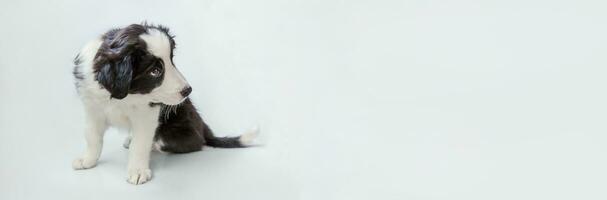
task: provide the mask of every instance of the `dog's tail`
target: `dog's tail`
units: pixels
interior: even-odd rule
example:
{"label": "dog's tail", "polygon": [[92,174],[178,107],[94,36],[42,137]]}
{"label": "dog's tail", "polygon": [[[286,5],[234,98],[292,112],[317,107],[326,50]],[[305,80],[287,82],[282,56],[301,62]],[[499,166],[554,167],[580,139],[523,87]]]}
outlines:
{"label": "dog's tail", "polygon": [[213,147],[226,148],[239,148],[251,146],[253,141],[259,133],[259,127],[257,126],[245,132],[239,136],[233,137],[216,137],[213,133],[208,126],[205,126],[204,137],[206,141],[206,145]]}

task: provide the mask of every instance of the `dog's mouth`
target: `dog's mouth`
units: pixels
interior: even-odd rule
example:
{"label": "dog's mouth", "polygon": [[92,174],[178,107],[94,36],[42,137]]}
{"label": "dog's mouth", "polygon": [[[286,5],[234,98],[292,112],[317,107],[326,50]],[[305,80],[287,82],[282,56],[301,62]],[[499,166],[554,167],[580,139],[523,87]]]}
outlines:
{"label": "dog's mouth", "polygon": [[170,106],[178,105],[184,102],[188,97],[182,97],[180,100],[176,101],[172,101],[160,100],[156,98],[153,98],[151,101],[151,103],[157,104],[172,105]]}
{"label": "dog's mouth", "polygon": [[182,103],[188,98],[190,97],[184,97],[179,101],[180,102],[175,105],[178,105]]}

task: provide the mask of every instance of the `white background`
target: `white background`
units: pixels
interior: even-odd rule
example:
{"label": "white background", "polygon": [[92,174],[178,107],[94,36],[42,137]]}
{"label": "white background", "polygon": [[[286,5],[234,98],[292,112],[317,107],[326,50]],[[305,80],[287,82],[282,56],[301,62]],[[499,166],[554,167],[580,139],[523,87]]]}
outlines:
{"label": "white background", "polygon": [[[234,0],[172,1],[102,1],[88,3],[75,1],[1,1],[0,9],[0,199],[300,199],[443,199],[447,200],[493,199],[607,199],[606,123],[607,5],[599,0],[496,0],[340,1],[333,0],[267,1]],[[185,155],[153,155],[154,180],[141,186],[131,186],[126,181],[127,151],[120,146],[125,135],[113,130],[107,133],[104,151],[97,167],[86,171],[72,171],[70,162],[84,150],[82,109],[73,85],[72,60],[83,44],[111,28],[144,21],[167,25],[177,37],[176,64],[194,88],[192,99],[205,119],[219,135],[235,135],[257,123],[261,126],[260,147],[244,149],[212,149]]]}

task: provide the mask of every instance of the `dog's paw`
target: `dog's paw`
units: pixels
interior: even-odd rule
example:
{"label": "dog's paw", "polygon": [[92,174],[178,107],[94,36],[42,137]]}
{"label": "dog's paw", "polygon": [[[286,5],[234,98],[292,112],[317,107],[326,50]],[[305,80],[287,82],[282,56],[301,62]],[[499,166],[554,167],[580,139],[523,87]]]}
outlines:
{"label": "dog's paw", "polygon": [[73,161],[72,164],[73,169],[78,170],[87,169],[92,168],[96,166],[96,160],[83,158],[78,158]]}
{"label": "dog's paw", "polygon": [[136,185],[142,184],[148,182],[152,177],[152,173],[150,169],[131,169],[133,170],[129,170],[128,173],[127,182]]}
{"label": "dog's paw", "polygon": [[123,143],[123,147],[126,149],[130,149],[129,148],[131,141],[131,137],[129,137],[131,136],[127,137]]}

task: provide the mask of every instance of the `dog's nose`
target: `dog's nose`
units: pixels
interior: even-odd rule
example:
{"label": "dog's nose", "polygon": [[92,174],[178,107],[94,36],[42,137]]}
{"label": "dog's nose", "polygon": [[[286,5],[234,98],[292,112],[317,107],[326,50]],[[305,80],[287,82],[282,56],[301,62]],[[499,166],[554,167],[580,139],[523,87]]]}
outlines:
{"label": "dog's nose", "polygon": [[182,92],[180,92],[183,97],[188,97],[188,96],[192,91],[192,87],[189,86],[185,87],[185,88],[180,91]]}

